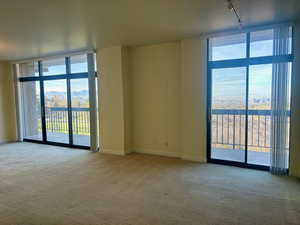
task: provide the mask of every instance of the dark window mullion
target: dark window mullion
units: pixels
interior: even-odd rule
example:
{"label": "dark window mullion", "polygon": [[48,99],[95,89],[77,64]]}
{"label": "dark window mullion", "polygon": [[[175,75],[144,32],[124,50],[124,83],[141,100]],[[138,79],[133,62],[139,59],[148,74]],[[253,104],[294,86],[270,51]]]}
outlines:
{"label": "dark window mullion", "polygon": [[[43,141],[47,141],[46,121],[46,115],[45,100],[44,85],[44,81],[41,79],[39,80],[40,84],[40,98],[41,110],[41,114],[42,132],[42,139]],[[39,61],[38,63],[39,77],[41,77],[43,76],[43,72],[42,61]]]}
{"label": "dark window mullion", "polygon": [[47,80],[51,80],[68,79],[66,78],[73,79],[77,79],[88,78],[88,73],[73,73],[75,74],[70,74],[52,75],[46,76],[28,77],[23,77],[19,78],[19,81],[21,82],[34,81]]}
{"label": "dark window mullion", "polygon": [[249,59],[250,57],[250,32],[248,32],[246,38],[246,58]]}
{"label": "dark window mullion", "polygon": [[71,93],[71,84],[69,75],[71,74],[70,57],[66,57],[65,60],[66,64],[66,68],[67,80],[66,78],[67,86],[67,102],[68,118],[69,142],[70,145],[73,145],[73,133],[72,110]]}
{"label": "dark window mullion", "polygon": [[258,65],[267,64],[288,62],[292,62],[294,57],[292,54],[288,54],[290,55],[274,56],[268,56],[256,57],[240,59],[225,60],[215,61],[210,61],[208,62],[208,66],[213,69],[222,68],[226,68],[241,67],[249,65]]}
{"label": "dark window mullion", "polygon": [[[211,139],[212,141],[211,134],[211,127],[212,121],[211,123],[212,111],[212,70],[208,65],[207,72],[207,122],[207,131],[209,135],[207,135],[207,141],[206,145],[207,149],[207,158],[209,162],[211,159]],[[206,51],[207,57],[207,62],[209,62],[210,56],[210,41],[211,40],[207,39],[207,53]]]}
{"label": "dark window mullion", "polygon": [[[245,124],[245,163],[248,164],[248,119],[249,101],[249,65],[247,65],[246,76],[246,107]],[[246,51],[246,56],[248,60],[250,57],[250,32],[247,33],[246,46],[247,46]]]}

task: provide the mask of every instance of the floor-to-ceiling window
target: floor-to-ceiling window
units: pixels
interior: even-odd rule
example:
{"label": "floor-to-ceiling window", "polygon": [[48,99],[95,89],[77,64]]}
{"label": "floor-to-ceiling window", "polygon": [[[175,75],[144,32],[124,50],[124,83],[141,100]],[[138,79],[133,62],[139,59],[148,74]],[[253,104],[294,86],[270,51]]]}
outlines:
{"label": "floor-to-ceiling window", "polygon": [[[96,73],[95,70],[95,65],[89,65],[95,63],[94,59],[95,55],[91,53],[88,54],[81,54],[64,57],[53,57],[49,59],[25,62],[16,64],[17,74],[19,78],[21,103],[22,137],[23,141],[30,141],[67,146],[86,148],[91,148],[91,133],[95,134],[96,132],[91,130],[91,123],[97,123],[97,121],[91,121],[91,111],[97,112],[91,109],[91,105],[95,108],[96,98],[96,93],[91,91],[90,86],[95,84]],[[90,104],[91,100],[95,104]]]}
{"label": "floor-to-ceiling window", "polygon": [[[271,131],[271,107],[277,97],[272,96],[272,88],[274,85],[274,66],[279,63],[287,65],[288,70],[287,75],[290,82],[293,55],[292,52],[292,28],[289,26],[288,49],[288,54],[275,55],[274,28],[263,29],[247,32],[217,36],[208,39],[208,144],[208,161],[213,162],[234,165],[265,169],[269,169],[271,155],[270,153],[272,136]],[[287,151],[289,147],[289,133],[285,134],[287,141]],[[286,99],[290,99],[290,95]]]}

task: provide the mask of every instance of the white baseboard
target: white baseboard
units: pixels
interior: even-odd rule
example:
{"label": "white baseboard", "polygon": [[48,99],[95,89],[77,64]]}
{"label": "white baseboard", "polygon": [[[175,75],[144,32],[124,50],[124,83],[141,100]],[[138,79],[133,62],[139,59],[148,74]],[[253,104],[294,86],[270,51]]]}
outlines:
{"label": "white baseboard", "polygon": [[197,162],[206,163],[206,160],[201,159],[198,155],[198,157],[186,155],[185,155],[180,158],[183,160]]}
{"label": "white baseboard", "polygon": [[0,145],[2,145],[16,142],[17,141],[8,140],[4,140],[6,139],[2,140],[4,139],[0,140]]}
{"label": "white baseboard", "polygon": [[100,150],[100,153],[107,154],[119,155],[123,156],[126,155],[124,151],[119,150],[107,149],[104,149]]}
{"label": "white baseboard", "polygon": [[[164,156],[168,157],[179,158],[183,160],[197,162],[206,163],[206,160],[203,160],[200,156],[186,155],[181,156],[180,152],[170,151],[165,151],[149,149],[135,149],[130,152],[135,152],[137,153],[153,155]],[[104,149],[99,152],[101,153],[106,154],[110,154],[124,156],[127,154],[124,151],[115,149]]]}
{"label": "white baseboard", "polygon": [[[183,155],[182,157],[181,154],[179,152],[163,151],[159,151],[151,149],[136,149],[131,152],[134,152],[144,154],[156,155],[161,156],[172,157],[176,158],[180,158],[183,160],[192,161],[197,162],[206,163],[206,160],[201,159],[201,157],[199,156]],[[110,154],[124,156],[127,154],[124,151],[115,149],[104,149],[100,150],[100,153],[106,154]],[[5,140],[0,140],[0,145],[11,143],[15,143],[17,141],[7,140],[3,139]]]}
{"label": "white baseboard", "polygon": [[174,157],[179,158],[180,156],[178,152],[163,151],[159,151],[147,149],[135,149],[133,152],[145,154],[157,155],[161,156]]}

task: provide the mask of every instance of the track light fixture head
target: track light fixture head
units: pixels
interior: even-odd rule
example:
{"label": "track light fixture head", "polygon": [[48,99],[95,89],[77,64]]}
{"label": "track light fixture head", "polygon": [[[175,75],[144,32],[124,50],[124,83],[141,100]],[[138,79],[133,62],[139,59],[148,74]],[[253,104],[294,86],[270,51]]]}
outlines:
{"label": "track light fixture head", "polygon": [[234,9],[234,8],[233,4],[231,0],[228,0],[228,9],[231,11],[235,10]]}
{"label": "track light fixture head", "polygon": [[228,9],[235,14],[235,15],[237,19],[238,25],[239,23],[239,28],[242,29],[242,21],[239,14],[238,13],[232,1],[233,0],[227,0],[228,5]]}

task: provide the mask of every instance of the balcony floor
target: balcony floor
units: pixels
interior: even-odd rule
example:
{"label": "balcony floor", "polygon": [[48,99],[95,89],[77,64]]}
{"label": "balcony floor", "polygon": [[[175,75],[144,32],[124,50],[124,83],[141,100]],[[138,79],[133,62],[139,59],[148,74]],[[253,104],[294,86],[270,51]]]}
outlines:
{"label": "balcony floor", "polygon": [[[245,158],[245,154],[244,150],[237,149],[213,148],[212,149],[211,154],[211,158],[216,159],[227,160],[231,161],[244,162]],[[261,152],[248,150],[248,163],[251,164],[269,166],[270,164],[270,152]]]}
{"label": "balcony floor", "polygon": [[[65,133],[53,132],[47,132],[47,140],[53,142],[68,144],[69,142],[69,135]],[[83,135],[73,134],[73,139],[74,145],[86,146],[90,146],[90,136],[86,135]],[[26,137],[28,139],[38,140],[42,140],[42,133],[40,133],[37,135]]]}

